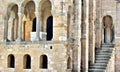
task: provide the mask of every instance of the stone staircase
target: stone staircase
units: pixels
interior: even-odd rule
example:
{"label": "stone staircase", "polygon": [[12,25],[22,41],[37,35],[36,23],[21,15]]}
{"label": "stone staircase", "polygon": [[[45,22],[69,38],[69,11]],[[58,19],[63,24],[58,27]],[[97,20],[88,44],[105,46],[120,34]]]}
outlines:
{"label": "stone staircase", "polygon": [[89,66],[89,72],[105,72],[106,70],[107,65],[111,56],[114,46],[113,44],[105,44],[101,45],[101,48],[97,49],[96,50],[95,59],[95,63],[94,64]]}

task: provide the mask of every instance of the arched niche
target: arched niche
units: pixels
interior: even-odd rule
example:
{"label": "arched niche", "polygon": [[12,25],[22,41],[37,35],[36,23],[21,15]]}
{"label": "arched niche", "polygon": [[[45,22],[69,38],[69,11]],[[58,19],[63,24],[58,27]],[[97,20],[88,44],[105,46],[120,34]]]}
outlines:
{"label": "arched niche", "polygon": [[37,28],[33,26],[37,25],[35,24],[37,23],[33,22],[35,18],[35,5],[34,1],[30,0],[25,0],[22,4],[23,9],[24,8],[22,12],[24,13],[24,15],[22,21],[22,37],[23,41],[30,41],[30,33],[31,33],[33,28]]}
{"label": "arched niche", "polygon": [[114,42],[114,26],[112,17],[109,15],[107,15],[103,17],[102,31],[102,44],[110,44]]}
{"label": "arched niche", "polygon": [[72,68],[71,65],[72,67],[72,62],[71,57],[68,57],[67,62],[67,69],[71,69]]}
{"label": "arched niche", "polygon": [[7,37],[9,41],[15,41],[17,39],[18,33],[18,5],[13,3],[12,2],[9,6],[8,4],[7,12],[8,18],[7,23],[8,21],[8,25],[6,25],[7,27],[6,28],[7,32],[5,33],[7,33]]}

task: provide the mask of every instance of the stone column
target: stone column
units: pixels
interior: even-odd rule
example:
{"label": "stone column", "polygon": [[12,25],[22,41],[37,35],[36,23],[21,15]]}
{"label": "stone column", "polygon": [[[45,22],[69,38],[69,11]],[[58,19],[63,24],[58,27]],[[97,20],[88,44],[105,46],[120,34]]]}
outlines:
{"label": "stone column", "polygon": [[74,0],[74,11],[73,9],[74,13],[73,28],[73,32],[72,30],[73,33],[72,34],[73,38],[72,36],[73,40],[73,45],[74,43],[72,51],[73,52],[72,55],[73,60],[72,64],[73,62],[72,66],[73,68],[72,72],[82,72],[80,71],[81,69],[81,10],[82,12],[81,7],[81,0]]}
{"label": "stone column", "polygon": [[95,28],[95,35],[96,33],[95,37],[96,39],[95,40],[95,45],[96,43],[95,47],[97,48],[101,48],[100,47],[102,39],[102,30],[101,17],[101,0],[96,0],[96,15]]}
{"label": "stone column", "polygon": [[37,5],[35,14],[36,16],[36,36],[35,41],[40,41],[41,40],[40,37],[40,16],[39,7]]}
{"label": "stone column", "polygon": [[19,21],[18,26],[18,37],[16,41],[21,42],[22,40],[22,15],[23,15],[21,11],[21,7],[18,12]]}
{"label": "stone column", "polygon": [[8,37],[8,16],[6,14],[4,17],[4,42],[7,42],[8,40],[7,35]]}
{"label": "stone column", "polygon": [[14,18],[12,18],[12,26],[11,37],[12,42],[14,39]]}
{"label": "stone column", "polygon": [[88,48],[89,43],[88,45],[89,41],[88,43],[89,39],[87,38],[89,38],[88,36],[89,26],[89,22],[88,24],[89,16],[88,18],[89,14],[89,0],[83,0],[82,9],[82,26],[81,24],[82,30],[81,28],[82,32],[81,30],[82,34],[81,37],[82,35],[81,41],[83,42],[81,42],[82,56],[81,55],[82,59],[82,72],[88,72],[88,63],[89,59],[88,61],[89,53],[89,46]]}
{"label": "stone column", "polygon": [[95,15],[96,17],[95,12],[95,0],[89,0],[89,58],[90,64],[93,64],[95,60],[95,32],[94,27]]}

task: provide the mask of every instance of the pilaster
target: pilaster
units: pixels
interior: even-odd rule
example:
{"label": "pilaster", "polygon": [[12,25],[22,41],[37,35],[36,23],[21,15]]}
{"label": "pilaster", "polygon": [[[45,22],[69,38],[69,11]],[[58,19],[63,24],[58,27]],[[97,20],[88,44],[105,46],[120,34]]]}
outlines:
{"label": "pilaster", "polygon": [[73,44],[72,50],[73,54],[72,52],[73,64],[72,63],[73,70],[71,71],[76,72],[80,72],[81,68],[81,17],[82,13],[80,12],[82,12],[81,8],[82,2],[81,4],[81,0],[75,0],[74,3],[74,11],[73,9],[74,13],[73,28],[73,31],[72,29],[73,35],[72,33],[73,42],[74,46]]}
{"label": "pilaster", "polygon": [[89,39],[88,35],[89,29],[89,22],[88,24],[89,16],[89,0],[83,0],[82,9],[82,27],[81,25],[82,29],[82,32],[81,30],[82,34],[81,36],[83,37],[81,39],[82,43],[81,41],[82,55],[82,72],[88,72],[88,63],[89,59],[88,61],[89,57],[89,45],[88,47],[89,43]]}

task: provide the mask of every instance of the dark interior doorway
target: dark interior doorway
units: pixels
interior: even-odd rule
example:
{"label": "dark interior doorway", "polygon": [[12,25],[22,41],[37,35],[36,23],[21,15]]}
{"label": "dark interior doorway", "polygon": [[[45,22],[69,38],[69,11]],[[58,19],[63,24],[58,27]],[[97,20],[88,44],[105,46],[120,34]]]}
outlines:
{"label": "dark interior doorway", "polygon": [[32,28],[32,32],[36,32],[36,18],[33,19]]}
{"label": "dark interior doorway", "polygon": [[30,69],[31,67],[31,57],[28,55],[26,55],[25,58],[25,69]]}
{"label": "dark interior doorway", "polygon": [[40,61],[41,59],[41,68],[46,69],[48,68],[47,64],[48,66],[48,60],[46,55],[42,55]]}
{"label": "dark interior doorway", "polygon": [[8,58],[8,67],[13,68],[16,66],[14,65],[15,63],[15,59],[13,55],[9,55]]}
{"label": "dark interior doorway", "polygon": [[47,40],[52,40],[53,36],[53,16],[49,16],[47,20],[47,26],[46,24],[47,28],[46,26],[47,36]]}

